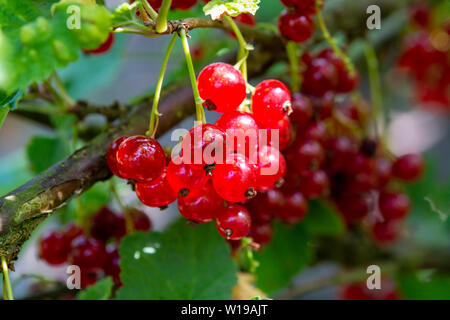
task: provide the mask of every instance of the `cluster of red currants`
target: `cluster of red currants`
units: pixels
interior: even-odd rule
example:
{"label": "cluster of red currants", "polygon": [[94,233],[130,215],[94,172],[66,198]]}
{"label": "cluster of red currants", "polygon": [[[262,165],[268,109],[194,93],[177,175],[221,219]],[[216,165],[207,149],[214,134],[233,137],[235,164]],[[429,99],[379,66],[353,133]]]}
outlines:
{"label": "cluster of red currants", "polygon": [[205,123],[194,126],[182,139],[180,152],[167,161],[163,149],[156,140],[144,136],[120,137],[111,144],[107,153],[107,162],[112,172],[117,176],[134,182],[136,193],[141,202],[150,207],[164,207],[178,199],[179,212],[186,218],[199,224],[215,220],[220,233],[228,239],[237,240],[247,235],[251,225],[251,218],[246,208],[239,204],[255,196],[257,191],[266,191],[273,188],[279,183],[286,172],[286,162],[279,150],[283,150],[289,142],[292,134],[290,122],[287,116],[291,110],[291,96],[288,88],[278,80],[265,80],[255,88],[251,98],[252,113],[240,111],[247,96],[247,87],[245,79],[239,71],[232,66],[224,63],[214,63],[203,69],[198,77],[198,87],[200,95],[208,109],[223,113],[214,125]]}
{"label": "cluster of red currants", "polygon": [[287,8],[281,15],[278,22],[278,25],[281,35],[289,40],[299,43],[307,41],[313,34],[315,27],[312,17],[316,12],[315,3],[316,5],[316,0],[280,0]]}
{"label": "cluster of red currants", "polygon": [[117,214],[105,206],[92,217],[88,231],[74,224],[70,224],[62,231],[54,230],[43,236],[39,243],[39,250],[40,258],[44,260],[51,265],[58,265],[66,263],[80,267],[80,275],[81,287],[84,288],[95,283],[98,280],[105,276],[111,276],[114,282],[117,287],[121,285],[119,276],[120,272],[119,262],[118,245],[123,237],[127,234],[127,230],[138,231],[147,231],[152,228],[152,224],[147,215],[134,209],[127,212],[126,216],[130,221],[127,223],[133,227],[127,227],[126,217]]}
{"label": "cluster of red currants", "polygon": [[450,110],[450,51],[448,43],[450,36],[450,23],[447,23],[434,30],[431,29],[431,9],[426,5],[422,3],[414,6],[411,11],[411,19],[417,30],[408,36],[403,45],[403,50],[399,58],[398,63],[400,69],[410,76],[414,82],[416,98],[420,105],[428,109],[434,109],[448,111]]}

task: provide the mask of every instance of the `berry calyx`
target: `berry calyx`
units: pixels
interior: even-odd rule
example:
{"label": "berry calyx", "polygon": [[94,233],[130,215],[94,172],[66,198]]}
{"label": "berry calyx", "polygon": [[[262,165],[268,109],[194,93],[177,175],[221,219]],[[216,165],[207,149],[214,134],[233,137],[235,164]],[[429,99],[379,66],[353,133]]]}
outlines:
{"label": "berry calyx", "polygon": [[251,218],[249,213],[243,206],[234,204],[230,204],[220,212],[218,217],[216,221],[216,225],[219,232],[222,236],[228,240],[238,240],[245,236],[249,233],[251,226]]}
{"label": "berry calyx", "polygon": [[205,102],[206,107],[210,110],[222,113],[231,112],[236,110],[244,100],[246,96],[246,83],[244,78],[240,72],[231,65],[224,63],[213,63],[202,70],[199,75],[197,82],[200,96]]}
{"label": "berry calyx", "polygon": [[268,146],[263,146],[259,148],[257,159],[258,159],[258,168],[256,182],[256,190],[261,191],[266,191],[275,187],[275,185],[279,180],[283,178],[286,173],[287,169],[286,162],[283,155],[276,149],[272,147]]}
{"label": "berry calyx", "polygon": [[161,175],[165,167],[165,155],[164,150],[156,140],[145,136],[132,136],[123,141],[120,145],[117,151],[117,168],[123,177],[143,183],[152,181]]}

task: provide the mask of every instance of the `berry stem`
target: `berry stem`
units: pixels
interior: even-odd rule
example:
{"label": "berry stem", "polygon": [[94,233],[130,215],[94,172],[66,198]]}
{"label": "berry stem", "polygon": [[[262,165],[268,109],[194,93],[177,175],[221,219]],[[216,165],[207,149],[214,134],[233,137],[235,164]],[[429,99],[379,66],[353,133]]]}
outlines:
{"label": "berry stem", "polygon": [[167,17],[169,10],[170,9],[172,0],[163,0],[162,5],[161,5],[157,19],[156,26],[155,28],[157,33],[162,33],[166,31],[167,31]]}
{"label": "berry stem", "polygon": [[55,70],[52,74],[59,91],[60,95],[66,106],[66,107],[70,107],[76,105],[76,103],[70,96],[66,90],[60,78],[56,72]]}
{"label": "berry stem", "polygon": [[291,85],[291,90],[293,93],[298,92],[300,91],[301,85],[302,80],[300,74],[300,66],[299,61],[300,51],[296,43],[292,41],[289,41],[286,46],[287,54],[289,61],[290,65]]}
{"label": "berry stem", "polygon": [[341,58],[345,65],[350,76],[354,76],[355,72],[355,68],[350,58],[340,49],[335,40],[330,34],[325,24],[321,9],[320,7],[323,1],[321,0],[316,0],[316,8],[317,20],[320,28],[324,37],[330,45],[337,56]]}
{"label": "berry stem", "polygon": [[148,2],[147,0],[141,0],[142,5],[147,13],[149,14],[151,19],[155,21],[158,18],[158,14]]}
{"label": "berry stem", "polygon": [[149,129],[147,133],[148,136],[154,137],[156,133],[160,115],[157,108],[160,98],[163,82],[169,59],[176,40],[177,35],[173,33],[173,35],[166,50],[162,65],[159,76],[157,84],[155,91],[153,102],[150,119],[150,124]]}
{"label": "berry stem", "polygon": [[205,123],[203,107],[202,105],[204,101],[201,99],[197,84],[197,81],[193,64],[190,52],[188,40],[187,39],[186,31],[183,27],[179,33],[180,37],[182,41],[183,48],[185,55],[189,74],[192,86],[196,107],[197,121],[202,122],[200,123]]}
{"label": "berry stem", "polygon": [[3,292],[5,300],[14,300],[13,295],[12,289],[10,281],[9,274],[8,266],[6,260],[7,259],[3,256],[2,255],[1,260],[3,275],[3,284],[4,292]]}
{"label": "berry stem", "polygon": [[247,81],[247,62],[246,62],[248,54],[248,45],[245,40],[241,32],[236,24],[230,16],[224,14],[224,18],[228,23],[232,29],[235,34],[238,41],[240,45],[240,48],[238,54],[238,60],[240,64],[240,70],[242,74],[244,77],[245,81]]}
{"label": "berry stem", "polygon": [[146,2],[146,0],[141,0],[138,5],[139,7],[139,12],[140,12],[142,16],[142,20],[145,21],[149,21],[151,20],[146,10],[143,5],[144,2]]}
{"label": "berry stem", "polygon": [[370,88],[371,96],[372,107],[374,112],[375,122],[377,135],[384,138],[384,129],[385,125],[384,120],[384,112],[382,95],[381,90],[381,84],[379,72],[379,65],[375,50],[370,43],[366,40],[365,47],[365,53],[368,71]]}
{"label": "berry stem", "polygon": [[110,189],[111,193],[117,202],[120,208],[124,214],[126,230],[127,234],[133,233],[134,231],[134,225],[132,217],[131,217],[129,208],[124,204],[117,190],[116,185],[116,184],[113,177],[110,181]]}
{"label": "berry stem", "polygon": [[0,110],[0,130],[2,126],[5,119],[9,112],[9,107],[5,106],[7,107],[1,107]]}

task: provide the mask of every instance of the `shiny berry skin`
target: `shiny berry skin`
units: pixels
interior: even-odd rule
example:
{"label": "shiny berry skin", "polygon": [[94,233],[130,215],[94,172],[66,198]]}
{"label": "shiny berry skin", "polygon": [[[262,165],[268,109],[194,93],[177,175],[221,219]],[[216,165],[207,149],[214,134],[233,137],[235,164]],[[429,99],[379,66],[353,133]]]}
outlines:
{"label": "shiny berry skin", "polygon": [[341,58],[335,55],[332,49],[324,49],[316,56],[327,59],[335,68],[336,70],[338,80],[334,89],[336,92],[343,93],[347,93],[355,89],[359,82],[359,73],[355,70],[354,74],[350,74],[345,64]]}
{"label": "shiny berry skin", "polygon": [[258,163],[258,169],[256,181],[256,190],[261,191],[266,191],[274,188],[276,183],[285,176],[287,169],[286,162],[283,155],[276,149],[272,147],[268,146],[261,146],[258,151],[258,157],[257,155]]}
{"label": "shiny berry skin", "polygon": [[188,10],[195,6],[197,4],[197,0],[172,0],[172,8],[180,10]]}
{"label": "shiny berry skin", "polygon": [[375,242],[380,245],[388,245],[393,243],[399,238],[401,229],[400,220],[386,220],[383,222],[378,222],[373,225],[372,230],[372,235]]}
{"label": "shiny berry skin", "polygon": [[385,219],[390,220],[401,219],[405,217],[409,212],[411,207],[410,200],[407,194],[402,193],[386,192],[382,192],[379,197],[379,207],[380,211]]}
{"label": "shiny berry skin", "polygon": [[244,78],[240,72],[231,65],[224,63],[213,63],[202,70],[199,75],[197,81],[200,97],[205,101],[205,105],[211,110],[222,113],[235,111],[246,98],[246,83]]}
{"label": "shiny berry skin", "polygon": [[295,93],[292,97],[292,113],[290,116],[290,120],[297,125],[302,129],[308,125],[311,121],[313,116],[313,107],[311,102],[309,98],[299,93]]}
{"label": "shiny berry skin", "polygon": [[228,154],[224,164],[216,164],[215,168],[212,173],[212,179],[214,188],[218,195],[228,202],[242,202],[254,196],[255,192],[257,172],[257,165],[249,163],[249,161],[243,154]]}
{"label": "shiny berry skin", "polygon": [[344,136],[340,136],[329,141],[327,150],[328,156],[327,167],[330,171],[335,172],[343,169],[347,165],[349,160],[351,159],[353,155],[355,150],[355,146],[350,138]]}
{"label": "shiny berry skin", "polygon": [[254,26],[256,23],[255,16],[249,13],[242,13],[232,19],[236,21],[247,25]]}
{"label": "shiny berry skin", "polygon": [[424,160],[420,154],[406,154],[396,159],[393,165],[393,175],[397,178],[404,181],[410,182],[420,178],[424,170]]}
{"label": "shiny berry skin", "polygon": [[[285,116],[280,120],[276,123],[274,123],[269,126],[260,125],[261,127],[267,130],[267,135],[265,136],[269,146],[273,146],[281,151],[283,151],[288,147],[292,140],[293,135],[293,131],[291,121],[290,123],[289,117]],[[260,145],[266,145],[262,133],[260,131],[259,139]],[[275,130],[278,130],[278,134],[275,134]]]}
{"label": "shiny berry skin", "polygon": [[303,174],[309,171],[314,171],[319,169],[325,160],[325,156],[324,151],[322,147],[317,141],[313,140],[305,140],[307,141],[302,141],[295,145],[288,151],[287,158],[289,164],[292,169],[299,174]]}
{"label": "shiny berry skin", "polygon": [[105,242],[111,238],[115,237],[119,239],[126,233],[125,222],[123,218],[119,216],[108,208],[107,207],[103,207],[93,216],[91,224],[90,234],[95,238],[101,241]]}
{"label": "shiny berry skin", "polygon": [[323,121],[319,121],[312,124],[307,128],[303,134],[302,138],[309,140],[314,140],[318,142],[324,147],[326,147],[329,140],[329,136],[330,136],[328,129],[326,125]]}
{"label": "shiny berry skin", "polygon": [[187,196],[190,192],[201,189],[205,184],[207,180],[207,175],[202,165],[190,164],[185,164],[182,157],[178,155],[171,160],[167,168],[167,179],[174,192],[183,196]]}
{"label": "shiny berry skin", "polygon": [[106,158],[108,166],[112,173],[118,177],[123,178],[117,166],[117,152],[119,147],[122,142],[128,138],[129,137],[123,136],[125,137],[120,137],[114,140],[109,147],[107,151]]}
{"label": "shiny berry skin", "polygon": [[131,179],[142,183],[149,182],[160,176],[165,167],[165,154],[164,150],[158,142],[150,137],[142,136],[132,136],[123,141],[120,145],[117,152],[117,167],[122,176],[127,179]]}
{"label": "shiny berry skin", "polygon": [[70,246],[71,242],[77,237],[84,234],[84,230],[79,226],[75,224],[71,223],[72,224],[67,225],[64,230],[64,232],[63,230],[64,236],[69,246]]}
{"label": "shiny berry skin", "polygon": [[276,189],[272,189],[264,193],[260,193],[254,198],[248,201],[245,205],[248,209],[252,217],[252,221],[259,222],[268,222],[272,220],[277,212],[284,206],[284,198],[283,194],[280,190]]}
{"label": "shiny berry skin", "polygon": [[129,216],[130,215],[133,222],[133,226],[135,231],[148,231],[152,229],[152,222],[148,216],[148,215],[141,211],[134,209],[133,209],[128,212]]}
{"label": "shiny berry skin", "polygon": [[370,209],[370,203],[368,199],[363,195],[355,195],[353,196],[349,196],[339,197],[336,201],[337,206],[339,210],[342,214],[348,224],[352,224],[358,222],[368,214]]}
{"label": "shiny berry skin", "polygon": [[329,189],[330,182],[327,174],[322,170],[311,172],[306,173],[300,180],[300,189],[307,198],[311,199],[315,199],[328,193]]}
{"label": "shiny berry skin", "polygon": [[258,222],[254,223],[252,220],[252,224],[251,229],[248,235],[248,236],[252,238],[254,242],[259,243],[257,244],[263,245],[269,243],[272,238],[273,232],[273,228],[271,223],[269,222]]}
{"label": "shiny berry skin", "polygon": [[39,244],[39,254],[40,258],[44,260],[48,263],[52,265],[58,265],[63,263],[67,261],[68,256],[70,249],[70,243],[68,243],[63,233],[57,231],[53,231],[53,232],[46,234],[41,240]]}
{"label": "shiny berry skin", "polygon": [[299,43],[307,41],[312,35],[314,31],[314,23],[310,16],[297,13],[291,13],[285,10],[281,15],[279,19],[278,24],[279,29],[282,36],[292,41]]}
{"label": "shiny berry skin", "polygon": [[258,130],[259,128],[252,114],[248,113],[243,113],[239,111],[235,111],[233,112],[225,113],[217,119],[215,125],[226,133],[227,137],[227,147],[226,152],[229,153],[235,151],[241,153],[247,156],[251,153],[257,150],[258,144]]}
{"label": "shiny berry skin", "polygon": [[71,251],[69,256],[69,260],[72,264],[77,265],[81,268],[87,268],[85,269],[94,268],[102,268],[106,258],[106,254],[105,247],[103,242],[93,238],[89,238],[83,235],[81,235],[73,240],[71,247]]}
{"label": "shiny berry skin", "polygon": [[231,204],[221,210],[218,217],[216,221],[216,225],[219,232],[222,236],[228,240],[238,240],[248,235],[251,227],[251,218],[249,212],[242,205]]}
{"label": "shiny berry skin", "polygon": [[184,163],[189,164],[195,164],[202,165],[213,164],[217,162],[222,163],[224,162],[226,154],[226,135],[224,131],[216,126],[211,124],[201,124],[203,125],[198,125],[190,129],[183,139],[181,146],[181,153]]}
{"label": "shiny berry skin", "polygon": [[265,80],[257,85],[252,96],[252,107],[253,115],[258,124],[261,124],[270,127],[270,125],[275,124],[291,113],[291,95],[289,89],[281,82],[277,80]]}
{"label": "shiny berry skin", "polygon": [[283,222],[290,224],[295,224],[301,221],[306,215],[308,211],[308,202],[304,195],[301,192],[297,191],[296,192],[292,192],[285,194],[285,202],[284,206],[277,214],[278,218]]}
{"label": "shiny berry skin", "polygon": [[323,97],[326,93],[334,90],[338,82],[338,73],[335,66],[327,59],[323,58],[314,58],[305,66],[307,66],[305,71],[303,75],[304,79],[303,91],[314,96]]}
{"label": "shiny berry skin", "polygon": [[168,205],[175,201],[177,197],[177,195],[171,187],[167,179],[166,170],[164,170],[163,174],[159,177],[151,182],[147,183],[137,183],[135,186],[137,196],[142,203],[150,207],[163,207]]}
{"label": "shiny berry skin", "polygon": [[223,199],[218,196],[214,189],[211,181],[208,181],[204,187],[200,190],[185,197],[178,196],[178,208],[182,216],[187,219],[196,222],[200,223],[204,223],[209,222],[213,220],[217,217],[218,212],[223,209]]}
{"label": "shiny berry skin", "polygon": [[92,55],[96,55],[103,54],[107,52],[111,49],[113,45],[115,40],[115,36],[114,33],[109,33],[108,37],[99,47],[95,49],[83,50],[85,54]]}

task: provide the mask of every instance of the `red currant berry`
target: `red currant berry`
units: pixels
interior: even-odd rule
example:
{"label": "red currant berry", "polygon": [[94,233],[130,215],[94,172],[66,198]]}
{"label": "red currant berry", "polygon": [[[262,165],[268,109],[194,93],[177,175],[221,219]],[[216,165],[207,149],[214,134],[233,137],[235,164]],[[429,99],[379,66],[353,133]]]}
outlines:
{"label": "red currant berry", "polygon": [[212,173],[212,179],[214,188],[218,195],[227,201],[232,202],[241,202],[253,197],[255,193],[257,170],[257,166],[253,164],[249,163],[249,161],[244,155],[238,154],[228,154],[224,164],[216,164],[215,168]]}
{"label": "red currant berry", "polygon": [[355,69],[354,74],[350,74],[347,67],[341,58],[334,54],[333,50],[329,49],[326,49],[321,51],[318,55],[318,57],[327,59],[331,64],[333,64],[336,70],[338,80],[335,88],[336,92],[342,93],[346,93],[354,90],[359,82],[359,75]]}
{"label": "red currant berry", "polygon": [[300,189],[307,198],[311,199],[315,199],[321,196],[328,194],[330,182],[327,174],[323,170],[319,170],[314,172],[309,172],[302,177],[300,184]]}
{"label": "red currant berry", "polygon": [[252,223],[251,229],[248,235],[250,237],[254,240],[253,241],[261,245],[263,245],[269,243],[272,238],[273,232],[273,228],[271,223],[269,222],[258,222],[256,223]]}
{"label": "red currant berry", "polygon": [[330,171],[335,172],[339,171],[346,167],[351,159],[355,151],[355,146],[352,141],[352,140],[345,136],[341,136],[333,139],[328,143],[329,149],[327,150],[328,154],[328,158],[327,167]]}
{"label": "red currant berry", "polygon": [[116,287],[120,287],[122,284],[120,278],[120,273],[121,271],[119,263],[120,258],[119,256],[118,249],[116,244],[108,245],[106,249],[106,258],[104,268],[105,275],[110,276],[111,276],[116,286]]}
{"label": "red currant berry", "polygon": [[197,0],[172,0],[172,8],[180,10],[188,10],[195,6],[197,4]]}
{"label": "red currant berry", "polygon": [[276,149],[272,147],[268,146],[263,146],[259,148],[257,159],[258,159],[258,169],[256,181],[256,189],[259,191],[266,191],[274,188],[276,183],[283,178],[287,170],[286,166],[286,162],[283,155]]}
{"label": "red currant berry", "polygon": [[83,229],[79,226],[75,224],[72,223],[68,225],[63,232],[68,245],[70,246],[71,242],[77,237],[84,234],[84,233]]}
{"label": "red currant berry", "polygon": [[254,198],[247,202],[246,205],[252,217],[252,221],[259,222],[268,222],[272,220],[277,212],[284,206],[284,197],[281,191],[276,189],[272,189],[264,193],[260,193]]}
{"label": "red currant berry", "polygon": [[300,142],[295,145],[289,150],[287,154],[287,158],[289,165],[293,170],[299,174],[303,174],[309,171],[314,171],[319,169],[323,163],[325,158],[324,151],[320,144],[314,140],[306,140]]}
{"label": "red currant berry", "polygon": [[370,201],[363,195],[355,195],[349,196],[339,197],[336,201],[337,206],[339,210],[342,214],[348,224],[352,224],[358,222],[368,214],[370,209]]}
{"label": "red currant berry", "polygon": [[117,176],[121,178],[124,178],[119,171],[117,164],[117,152],[121,143],[129,137],[120,137],[114,140],[109,147],[107,151],[106,158],[108,166],[112,173]]}
{"label": "red currant berry", "polygon": [[181,149],[181,155],[184,163],[186,164],[207,165],[217,163],[223,163],[226,156],[226,145],[227,137],[224,131],[212,124],[203,124],[192,127],[182,140]]}
{"label": "red currant berry", "polygon": [[393,165],[393,175],[397,178],[407,182],[413,181],[419,178],[422,174],[424,170],[424,162],[422,156],[419,154],[408,154],[397,158]]}
{"label": "red currant berry", "polygon": [[382,192],[379,197],[379,207],[380,211],[385,219],[389,220],[400,219],[404,218],[410,211],[410,200],[407,194],[401,193],[386,192]]}
{"label": "red currant berry", "polygon": [[411,19],[418,27],[422,28],[426,28],[429,26],[431,18],[431,10],[428,4],[424,3],[416,3],[411,7],[410,14]]}
{"label": "red currant berry", "polygon": [[148,215],[141,211],[134,209],[128,212],[128,213],[131,217],[133,222],[134,230],[139,231],[148,231],[152,229],[152,222],[148,216]]}
{"label": "red currant berry", "polygon": [[67,241],[63,233],[56,231],[46,234],[41,240],[39,246],[39,252],[40,258],[44,259],[48,263],[52,265],[58,265],[63,263],[67,261],[68,253],[69,255],[70,245]]}
{"label": "red currant berry", "polygon": [[289,145],[292,139],[293,131],[291,123],[288,116],[286,116],[277,122],[269,126],[260,125],[265,129],[267,129],[267,134],[266,139],[262,138],[264,137],[260,131],[259,141],[261,145],[266,145],[265,140],[269,142],[267,144],[278,149],[281,151],[285,150]]}
{"label": "red currant berry", "polygon": [[238,240],[248,235],[251,227],[251,218],[249,213],[243,206],[234,204],[230,204],[220,212],[216,222],[217,228],[219,232],[222,236],[228,240]]}
{"label": "red currant berry", "polygon": [[295,224],[301,221],[306,215],[308,211],[308,202],[302,193],[297,191],[298,192],[292,192],[288,193],[284,196],[285,200],[285,204],[283,208],[277,213],[279,219],[283,222],[290,224]]}
{"label": "red currant berry", "polygon": [[178,208],[182,216],[187,219],[196,222],[200,223],[204,223],[209,222],[217,218],[217,213],[223,209],[223,199],[218,196],[214,189],[211,181],[207,181],[209,182],[199,191],[189,195],[185,197],[179,196],[178,199]]}
{"label": "red currant berry", "polygon": [[92,269],[90,268],[82,268],[80,277],[81,287],[82,288],[84,289],[96,283],[101,277],[101,270],[97,268]]}
{"label": "red currant berry", "polygon": [[111,238],[115,237],[120,238],[124,235],[126,230],[125,226],[125,222],[123,218],[119,216],[108,208],[104,206],[101,210],[96,213],[92,219],[91,227],[90,232],[93,237],[101,241],[105,242]]}
{"label": "red currant berry", "polygon": [[292,108],[293,112],[290,116],[291,121],[299,126],[300,130],[304,128],[311,122],[313,115],[313,107],[311,102],[309,98],[299,93],[295,93],[292,97]]}
{"label": "red currant berry", "polygon": [[382,188],[388,184],[392,176],[392,164],[390,160],[384,157],[380,157],[375,160],[375,170],[377,181],[377,186],[378,188]]}
{"label": "red currant berry", "polygon": [[323,146],[326,147],[328,143],[330,138],[328,129],[326,125],[323,121],[319,121],[312,124],[307,128],[302,137],[304,139],[310,140],[314,140],[318,142]]}
{"label": "red currant berry", "polygon": [[137,196],[142,203],[150,207],[164,207],[170,204],[176,200],[177,194],[173,190],[170,185],[167,179],[166,171],[164,170],[163,174],[158,178],[148,183],[137,183],[135,187]]}
{"label": "red currant berry", "polygon": [[69,260],[72,264],[77,265],[81,268],[87,268],[85,269],[96,268],[102,268],[106,257],[106,253],[104,243],[96,239],[92,238],[88,238],[82,235],[73,240],[71,247],[71,251],[69,256]]}
{"label": "red currant berry", "polygon": [[306,69],[304,73],[304,80],[303,91],[314,96],[323,97],[326,93],[335,89],[338,81],[338,74],[335,66],[326,59],[324,58],[313,58],[309,64],[306,64]]}
{"label": "red currant berry", "polygon": [[380,245],[388,245],[396,241],[400,235],[401,227],[400,220],[386,220],[383,222],[378,222],[373,225],[372,231],[372,235],[375,242]]}
{"label": "red currant berry", "polygon": [[108,37],[99,47],[95,49],[83,50],[86,54],[91,55],[96,55],[105,53],[109,51],[112,47],[114,43],[115,37],[114,33],[109,33]]}
{"label": "red currant berry", "polygon": [[213,63],[202,70],[198,77],[198,87],[200,95],[208,109],[223,113],[235,111],[246,98],[246,83],[244,78],[240,72],[231,65],[223,63]]}
{"label": "red currant berry", "polygon": [[165,167],[165,154],[164,150],[158,142],[150,137],[142,136],[132,136],[123,141],[120,145],[117,152],[117,167],[119,171],[125,178],[134,180],[143,183],[152,181],[161,175]]}
{"label": "red currant berry", "polygon": [[279,19],[278,25],[281,35],[286,38],[292,41],[299,43],[307,41],[312,35],[314,31],[314,23],[310,16],[297,13],[291,13],[285,10],[281,15]]}
{"label": "red currant berry", "polygon": [[252,96],[252,109],[254,117],[258,124],[261,124],[270,127],[270,125],[275,124],[286,116],[290,114],[292,110],[291,105],[291,96],[288,88],[281,82],[277,80],[265,80],[256,86],[255,90]]}
{"label": "red currant berry", "polygon": [[167,179],[170,185],[175,192],[183,196],[187,196],[190,192],[201,189],[205,184],[207,180],[207,175],[202,165],[190,164],[184,164],[182,156],[175,156],[169,164],[167,168]]}
{"label": "red currant berry", "polygon": [[[246,25],[252,26],[256,25],[256,20],[254,15],[247,13],[242,13],[236,17],[233,17],[233,20]],[[234,38],[236,38],[236,36],[233,32],[229,32],[230,35]]]}

